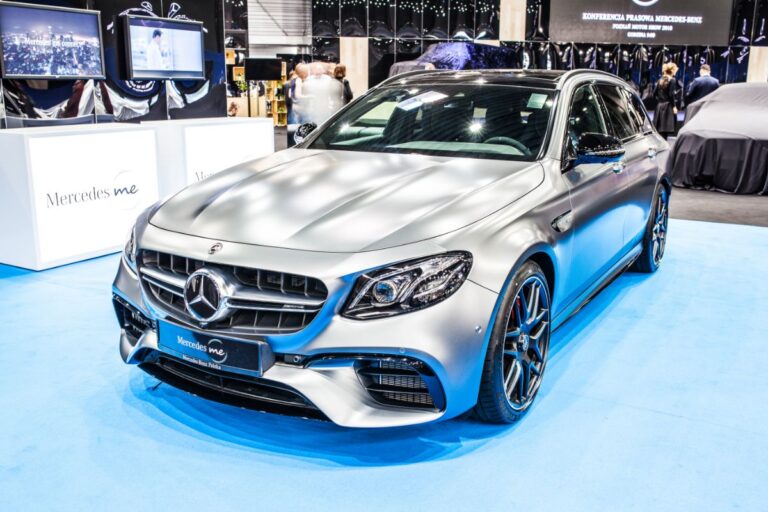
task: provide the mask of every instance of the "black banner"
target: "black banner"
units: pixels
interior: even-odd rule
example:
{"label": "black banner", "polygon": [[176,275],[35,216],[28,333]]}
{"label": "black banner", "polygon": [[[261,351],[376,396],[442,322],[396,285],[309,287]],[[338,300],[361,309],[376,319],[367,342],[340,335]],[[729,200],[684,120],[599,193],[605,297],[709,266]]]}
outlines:
{"label": "black banner", "polygon": [[559,41],[646,44],[712,45],[728,45],[732,7],[732,2],[725,0],[552,0],[550,15],[550,38]]}

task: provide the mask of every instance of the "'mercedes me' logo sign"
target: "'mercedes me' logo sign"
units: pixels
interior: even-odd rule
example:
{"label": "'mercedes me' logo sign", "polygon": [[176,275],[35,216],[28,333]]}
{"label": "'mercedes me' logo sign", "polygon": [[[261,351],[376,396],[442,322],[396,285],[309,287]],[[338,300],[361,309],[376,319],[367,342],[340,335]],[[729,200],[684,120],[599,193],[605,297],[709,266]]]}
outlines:
{"label": "'mercedes me' logo sign", "polygon": [[91,190],[74,192],[61,192],[46,193],[46,207],[48,208],[72,205],[80,204],[132,195],[138,193],[138,188],[135,184],[130,187],[116,188],[104,188],[98,189],[93,186]]}
{"label": "'mercedes me' logo sign", "polygon": [[45,193],[45,202],[46,208],[53,208],[80,205],[110,200],[119,201],[121,208],[133,208],[138,201],[139,187],[133,180],[132,171],[124,171],[116,175],[111,185],[107,186],[92,185],[91,187],[77,190],[63,191],[59,190]]}

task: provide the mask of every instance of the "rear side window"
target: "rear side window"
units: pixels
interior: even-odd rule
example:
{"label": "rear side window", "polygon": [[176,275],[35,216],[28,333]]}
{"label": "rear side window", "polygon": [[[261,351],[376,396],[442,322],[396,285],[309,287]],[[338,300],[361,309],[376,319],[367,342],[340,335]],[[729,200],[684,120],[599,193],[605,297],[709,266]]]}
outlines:
{"label": "rear side window", "polygon": [[633,137],[638,131],[630,117],[627,99],[620,88],[616,86],[604,84],[599,84],[597,87],[600,92],[607,110],[607,113],[613,127],[613,131],[615,136],[621,140]]}
{"label": "rear side window", "polygon": [[646,114],[645,110],[639,97],[628,90],[624,89],[623,92],[627,98],[630,116],[637,133],[647,133],[652,131],[652,126]]}

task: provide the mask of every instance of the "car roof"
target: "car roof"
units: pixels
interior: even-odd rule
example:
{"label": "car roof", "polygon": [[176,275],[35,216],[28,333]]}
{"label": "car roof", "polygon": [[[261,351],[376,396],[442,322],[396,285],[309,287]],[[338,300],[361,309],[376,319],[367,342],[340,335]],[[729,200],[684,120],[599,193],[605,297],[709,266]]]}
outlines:
{"label": "car roof", "polygon": [[535,87],[554,90],[561,88],[562,84],[573,77],[584,75],[598,75],[592,78],[610,77],[616,79],[614,75],[594,70],[575,70],[571,71],[553,70],[492,69],[483,69],[481,70],[422,70],[405,73],[390,78],[380,85],[384,86],[397,84],[403,86],[460,84],[480,80],[483,84],[502,85],[511,85]]}

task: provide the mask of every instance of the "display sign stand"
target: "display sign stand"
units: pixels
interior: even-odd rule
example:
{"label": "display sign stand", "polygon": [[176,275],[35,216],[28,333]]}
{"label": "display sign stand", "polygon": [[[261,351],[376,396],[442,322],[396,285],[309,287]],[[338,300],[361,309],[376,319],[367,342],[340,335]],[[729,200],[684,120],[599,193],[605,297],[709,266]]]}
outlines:
{"label": "display sign stand", "polygon": [[161,80],[164,84],[165,93],[166,97],[166,120],[171,120],[171,113],[170,115],[171,107],[171,98],[169,85],[170,81],[168,80]]}
{"label": "display sign stand", "polygon": [[125,243],[127,233],[140,213],[158,199],[156,133],[153,128],[130,123],[117,123],[103,126],[85,125],[24,128],[0,131],[0,213],[5,222],[0,222],[0,263],[33,270],[41,270],[119,251]]}
{"label": "display sign stand", "polygon": [[[219,117],[215,118],[180,119],[142,122],[140,126],[148,126],[156,129],[157,141],[158,169],[163,169],[158,178],[158,188],[161,197],[176,193],[182,188],[205,179],[219,172],[243,163],[270,155],[275,151],[274,140],[274,127],[271,119],[238,117],[234,118]],[[223,147],[229,148],[225,153],[219,150]]]}
{"label": "display sign stand", "polygon": [[97,89],[99,86],[99,80],[93,79],[93,85],[91,95],[93,106],[93,120],[94,124],[98,124],[98,119],[97,102],[98,100]]}

